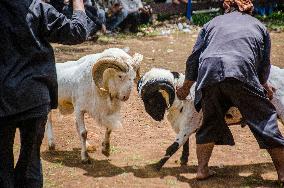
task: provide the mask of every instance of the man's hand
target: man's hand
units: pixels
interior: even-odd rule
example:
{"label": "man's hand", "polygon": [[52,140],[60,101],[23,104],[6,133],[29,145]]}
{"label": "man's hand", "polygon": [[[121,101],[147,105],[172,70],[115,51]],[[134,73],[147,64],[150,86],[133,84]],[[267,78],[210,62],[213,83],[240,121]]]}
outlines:
{"label": "man's hand", "polygon": [[263,84],[264,89],[267,91],[267,96],[271,101],[273,99],[273,95],[275,91],[275,88],[274,88],[267,83]]}
{"label": "man's hand", "polygon": [[123,8],[120,4],[117,3],[113,5],[110,9],[110,10],[112,14],[116,14],[120,12]]}
{"label": "man's hand", "polygon": [[83,0],[73,0],[73,10],[75,11],[79,11],[77,10],[81,11],[84,11],[85,13],[85,10]]}
{"label": "man's hand", "polygon": [[104,34],[108,33],[107,32],[107,29],[105,24],[102,24],[101,32]]}
{"label": "man's hand", "polygon": [[177,91],[176,94],[177,92],[177,97],[181,100],[185,100],[188,95],[189,95],[191,86],[195,83],[193,82],[195,81],[185,80],[182,87],[178,88],[177,87]]}

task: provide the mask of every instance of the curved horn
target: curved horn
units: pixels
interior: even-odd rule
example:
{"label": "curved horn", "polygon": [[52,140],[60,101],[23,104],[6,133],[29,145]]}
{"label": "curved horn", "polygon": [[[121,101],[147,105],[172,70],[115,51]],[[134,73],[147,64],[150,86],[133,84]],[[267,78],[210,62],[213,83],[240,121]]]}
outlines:
{"label": "curved horn", "polygon": [[157,82],[148,83],[150,84],[145,84],[142,89],[141,94],[142,98],[146,93],[160,92],[164,98],[169,108],[173,104],[175,97],[175,89],[171,83],[167,81],[155,81]]}
{"label": "curved horn", "polygon": [[168,92],[169,91],[163,90],[165,89],[160,89],[159,91],[162,95],[166,102],[167,106],[168,109],[171,105],[170,104],[170,96]]}
{"label": "curved horn", "polygon": [[103,57],[99,59],[98,60],[94,65],[92,69],[92,74],[95,84],[99,89],[103,91],[107,91],[107,88],[104,88],[103,83],[103,74],[106,69],[111,68],[112,68],[116,70],[124,72],[128,72],[129,70],[129,65],[121,59],[120,58],[110,57]]}
{"label": "curved horn", "polygon": [[163,80],[153,80],[149,81],[144,85],[141,88],[140,94],[143,101],[146,112],[156,121],[160,121],[165,118],[164,117],[166,110],[173,104],[175,97],[175,90],[173,86],[169,81]]}

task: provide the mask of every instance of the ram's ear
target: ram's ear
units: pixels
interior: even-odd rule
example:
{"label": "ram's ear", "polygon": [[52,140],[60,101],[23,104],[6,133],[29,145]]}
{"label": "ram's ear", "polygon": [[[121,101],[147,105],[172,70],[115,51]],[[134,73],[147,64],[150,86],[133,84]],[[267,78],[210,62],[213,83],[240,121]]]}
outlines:
{"label": "ram's ear", "polygon": [[140,79],[141,78],[140,69],[141,62],[143,61],[143,55],[139,54],[140,53],[135,53],[133,57],[131,65],[133,68],[133,69],[136,73],[135,83],[139,83],[138,82]]}
{"label": "ram's ear", "polygon": [[133,68],[135,72],[136,71],[140,68],[140,65],[143,60],[143,55],[139,54],[140,53],[135,53],[133,56],[131,65],[132,65]]}

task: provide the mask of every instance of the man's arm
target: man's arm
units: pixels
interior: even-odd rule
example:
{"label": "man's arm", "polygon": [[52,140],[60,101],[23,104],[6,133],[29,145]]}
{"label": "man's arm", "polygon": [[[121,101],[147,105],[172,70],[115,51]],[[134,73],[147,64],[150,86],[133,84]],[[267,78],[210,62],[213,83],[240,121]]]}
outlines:
{"label": "man's arm", "polygon": [[84,13],[85,10],[83,0],[73,0],[73,10],[76,11],[83,11]]}
{"label": "man's arm", "polygon": [[60,13],[53,7],[45,3],[39,3],[40,9],[41,21],[40,25],[42,30],[43,36],[50,42],[55,42],[59,43],[72,45],[73,44],[78,44],[84,42],[87,38],[89,34],[91,29],[95,24],[89,19],[85,13],[84,5],[82,0],[73,0],[73,14],[71,19],[67,19],[64,15]]}
{"label": "man's arm", "polygon": [[271,101],[273,98],[273,88],[269,86],[267,82],[270,74],[271,63],[270,62],[271,44],[271,40],[268,31],[266,31],[264,35],[264,48],[262,52],[263,53],[263,57],[262,61],[259,65],[258,70],[258,75],[260,82],[264,88],[267,92],[267,96]]}
{"label": "man's arm", "polygon": [[177,95],[180,100],[185,100],[189,93],[190,93],[190,89],[191,87],[197,79],[198,75],[199,59],[199,58],[205,47],[205,41],[204,39],[205,35],[205,31],[203,28],[200,32],[194,47],[193,50],[192,54],[189,56],[186,63],[185,80],[182,87],[177,90]]}
{"label": "man's arm", "polygon": [[259,64],[258,71],[258,75],[260,82],[262,85],[266,84],[267,81],[270,73],[271,64],[270,61],[271,45],[271,41],[270,36],[267,30],[264,35],[264,47],[262,53],[263,58],[261,63]]}
{"label": "man's arm", "polygon": [[182,87],[178,88],[176,93],[178,98],[181,100],[185,100],[187,96],[188,96],[190,92],[190,88],[191,88],[195,81],[187,80],[185,80]]}

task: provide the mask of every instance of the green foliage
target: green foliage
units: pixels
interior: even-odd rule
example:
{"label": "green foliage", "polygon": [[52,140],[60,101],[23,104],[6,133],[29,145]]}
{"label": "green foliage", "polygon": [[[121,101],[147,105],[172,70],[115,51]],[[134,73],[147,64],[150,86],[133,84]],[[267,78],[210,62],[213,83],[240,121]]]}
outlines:
{"label": "green foliage", "polygon": [[154,0],[143,0],[142,2],[146,4],[149,4],[154,2]]}
{"label": "green foliage", "polygon": [[255,16],[261,21],[266,22],[271,21],[269,22],[282,23],[284,22],[284,13],[282,12],[273,12],[271,15],[267,16]]}
{"label": "green foliage", "polygon": [[256,16],[259,20],[266,24],[266,25],[269,29],[278,30],[284,30],[284,13],[282,12],[275,12],[271,14],[271,15],[263,17],[261,16]]}
{"label": "green foliage", "polygon": [[[284,31],[284,13],[282,12],[275,12],[270,15],[265,17],[260,16],[256,16],[256,18],[257,18],[265,24],[269,29],[276,30]],[[208,22],[215,17],[221,14],[217,12],[213,12],[215,13],[204,13],[194,14],[192,17],[193,24],[200,26],[202,26]]]}
{"label": "green foliage", "polygon": [[171,15],[169,14],[163,13],[161,13],[157,15],[157,20],[160,21],[170,20],[171,19]]}
{"label": "green foliage", "polygon": [[208,22],[215,17],[221,14],[218,12],[214,12],[212,13],[205,13],[193,14],[192,17],[193,24],[200,26],[202,26]]}

